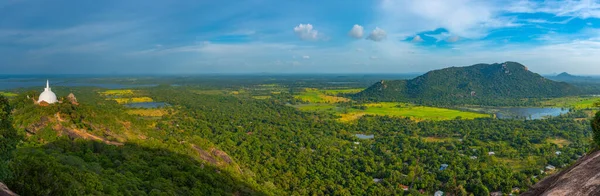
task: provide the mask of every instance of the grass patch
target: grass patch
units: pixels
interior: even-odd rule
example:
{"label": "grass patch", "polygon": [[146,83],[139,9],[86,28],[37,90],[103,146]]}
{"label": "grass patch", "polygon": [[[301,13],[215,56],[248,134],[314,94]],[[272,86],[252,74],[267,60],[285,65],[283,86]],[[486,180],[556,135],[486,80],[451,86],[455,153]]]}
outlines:
{"label": "grass patch", "polygon": [[161,109],[130,109],[132,110],[127,110],[127,113],[132,115],[136,115],[148,117],[161,117],[168,114],[169,113],[165,110]]}
{"label": "grass patch", "polygon": [[356,120],[365,115],[378,115],[383,116],[406,117],[416,121],[427,120],[451,120],[459,118],[463,119],[488,118],[492,115],[486,114],[441,108],[422,106],[416,106],[408,103],[390,102],[381,102],[379,103],[374,103],[362,104],[367,108],[365,109],[349,108],[343,109],[331,103],[318,103],[295,105],[294,107],[302,111],[307,111],[330,112],[339,116],[340,116],[339,121],[344,122],[350,122]]}
{"label": "grass patch", "polygon": [[542,104],[544,106],[557,107],[561,107],[579,109],[587,109],[596,108],[598,107],[594,107],[594,103],[599,102],[600,102],[600,98],[598,97],[563,97],[561,98],[556,98],[544,101]]}
{"label": "grass patch", "polygon": [[297,108],[302,111],[334,111],[335,108],[336,110],[336,106],[331,104],[304,104],[300,105],[296,105],[293,107]]}
{"label": "grass patch", "polygon": [[550,138],[546,140],[551,143],[558,145],[561,148],[565,146],[567,146],[572,143],[571,142],[565,139],[561,138]]}
{"label": "grass patch", "polygon": [[440,142],[449,142],[456,141],[456,139],[455,138],[443,137],[426,137],[422,139],[426,142],[442,143]]}
{"label": "grass patch", "polygon": [[103,95],[108,96],[119,96],[134,95],[134,91],[129,89],[123,89],[119,90],[108,90],[100,93]]}
{"label": "grass patch", "polygon": [[300,95],[295,95],[294,98],[302,100],[303,102],[316,103],[333,103],[348,102],[351,100],[346,98],[329,95],[328,95],[323,91],[317,89],[311,88],[305,88],[303,93],[299,94]]}
{"label": "grass patch", "polygon": [[347,122],[345,123],[351,122],[357,120],[361,117],[367,114],[365,113],[347,113],[345,114],[340,114],[340,118],[338,120],[341,122]]}
{"label": "grass patch", "polygon": [[197,94],[206,95],[222,95],[227,94],[227,91],[221,90],[194,90],[193,92]]}
{"label": "grass patch", "polygon": [[274,83],[270,84],[260,84],[257,86],[264,87],[268,87],[275,88],[273,87],[278,87],[282,86],[279,84]]}
{"label": "grass patch", "polygon": [[256,99],[263,100],[271,98],[271,96],[252,96],[252,98]]}
{"label": "grass patch", "polygon": [[0,95],[6,97],[16,97],[18,94],[10,92],[0,92]]}
{"label": "grass patch", "polygon": [[328,95],[337,96],[339,94],[352,94],[360,92],[364,90],[365,89],[359,88],[355,88],[353,89],[337,89],[327,90],[323,90],[324,94]]}
{"label": "grass patch", "polygon": [[117,103],[121,104],[136,103],[149,102],[153,102],[153,99],[149,97],[134,97],[130,98],[117,98],[111,99],[117,101]]}
{"label": "grass patch", "polygon": [[376,103],[364,104],[367,108],[364,110],[354,109],[350,109],[348,114],[357,113],[361,113],[373,115],[383,115],[401,117],[409,117],[416,120],[450,120],[459,118],[464,119],[468,119],[483,118],[492,117],[488,114],[485,114],[470,112],[441,108],[422,106],[415,106],[410,104],[393,102],[383,102],[381,103]]}
{"label": "grass patch", "polygon": [[[534,157],[530,157],[527,159],[522,160],[506,158],[502,157],[503,158],[497,157],[492,158],[498,163],[503,164],[508,167],[514,170],[520,171],[526,169],[531,168],[530,165],[535,164],[540,161],[536,161]],[[542,165],[544,163],[542,163],[538,165]]]}

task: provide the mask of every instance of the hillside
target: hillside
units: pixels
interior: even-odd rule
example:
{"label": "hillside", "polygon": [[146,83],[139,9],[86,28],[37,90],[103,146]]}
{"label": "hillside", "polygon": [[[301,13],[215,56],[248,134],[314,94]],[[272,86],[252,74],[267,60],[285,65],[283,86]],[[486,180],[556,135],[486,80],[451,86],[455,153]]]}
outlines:
{"label": "hillside", "polygon": [[555,76],[548,76],[547,78],[551,79],[551,80],[563,82],[574,83],[585,83],[583,84],[589,83],[593,83],[591,84],[597,83],[595,84],[600,83],[600,78],[595,77],[583,76],[578,76],[570,74],[566,72],[564,72]]}
{"label": "hillside", "polygon": [[17,194],[28,195],[162,195],[272,195],[270,188],[263,188],[251,180],[251,176],[244,175],[235,159],[208,141],[198,138],[175,139],[171,136],[165,135],[165,131],[153,126],[163,121],[159,118],[145,118],[127,113],[127,109],[113,101],[103,99],[95,89],[87,89],[75,92],[81,100],[78,105],[67,101],[47,106],[34,105],[26,96],[34,96],[38,93],[23,93],[13,99],[9,108],[6,99],[0,99],[0,131],[7,127],[19,136],[11,140],[22,140],[22,144],[12,153],[3,152],[10,141],[4,140],[8,134],[3,131],[0,140],[0,158],[7,157],[7,162],[0,161],[0,181]]}
{"label": "hillside", "polygon": [[[600,151],[596,150],[588,155],[580,158],[580,159],[569,167],[554,175],[548,177],[538,182],[530,189],[522,195],[528,196],[541,195],[600,195]],[[596,115],[591,124],[594,131],[594,140],[598,143],[600,139],[599,132],[600,134],[600,112],[596,114]]]}
{"label": "hillside", "polygon": [[557,97],[577,94],[580,92],[578,88],[563,82],[557,82],[550,80],[530,71],[524,65],[514,62],[506,62],[501,64],[480,64],[464,67],[453,67],[431,71],[414,79],[408,80],[382,81],[375,84],[363,91],[354,95],[353,98],[361,100],[380,101],[406,101],[443,104],[448,103],[477,103],[481,104],[499,102],[508,99],[536,98],[549,97]]}
{"label": "hillside", "polygon": [[521,195],[527,196],[548,195],[596,195],[600,194],[600,176],[598,175],[600,172],[600,151],[597,151],[580,159],[570,167],[554,175],[548,177],[539,182],[535,185],[527,192]]}

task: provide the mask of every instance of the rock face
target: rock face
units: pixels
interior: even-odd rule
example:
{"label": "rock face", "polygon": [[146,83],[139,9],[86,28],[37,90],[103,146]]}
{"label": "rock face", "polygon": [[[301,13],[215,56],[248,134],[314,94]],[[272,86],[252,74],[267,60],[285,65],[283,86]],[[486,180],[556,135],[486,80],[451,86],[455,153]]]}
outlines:
{"label": "rock face", "polygon": [[6,185],[0,182],[0,196],[19,196],[10,190],[8,188]]}
{"label": "rock face", "polygon": [[558,173],[548,177],[539,182],[528,191],[522,194],[526,196],[549,195],[600,195],[600,151],[597,151],[581,158],[574,164],[570,167]]}
{"label": "rock face", "polygon": [[79,105],[75,96],[73,93],[70,93],[67,97],[68,100],[74,105]]}

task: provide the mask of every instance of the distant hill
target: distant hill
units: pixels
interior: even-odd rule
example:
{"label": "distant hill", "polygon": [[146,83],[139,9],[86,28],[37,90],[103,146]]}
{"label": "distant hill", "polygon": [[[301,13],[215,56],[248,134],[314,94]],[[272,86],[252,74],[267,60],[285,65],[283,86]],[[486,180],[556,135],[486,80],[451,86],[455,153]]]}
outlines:
{"label": "distant hill", "polygon": [[463,67],[453,67],[432,71],[410,80],[379,81],[365,90],[354,95],[353,98],[361,100],[382,101],[407,101],[434,104],[454,104],[458,103],[498,105],[497,102],[504,102],[509,99],[556,97],[579,94],[580,90],[578,88],[566,83],[553,81],[545,78],[538,74],[531,72],[524,65],[514,62],[507,62],[499,64],[479,64]]}
{"label": "distant hill", "polygon": [[564,82],[573,83],[600,83],[600,78],[595,77],[583,76],[578,76],[567,73],[568,72],[564,72],[555,76],[547,76],[547,78],[551,79],[551,80]]}

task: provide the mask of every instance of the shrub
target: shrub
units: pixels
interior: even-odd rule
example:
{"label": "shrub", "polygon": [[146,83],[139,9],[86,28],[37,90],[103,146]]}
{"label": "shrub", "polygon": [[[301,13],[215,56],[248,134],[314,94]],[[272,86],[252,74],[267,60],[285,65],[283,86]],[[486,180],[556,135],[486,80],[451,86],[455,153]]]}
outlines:
{"label": "shrub", "polygon": [[596,144],[600,145],[600,112],[597,112],[593,120],[592,121],[591,125],[593,130],[593,138]]}

